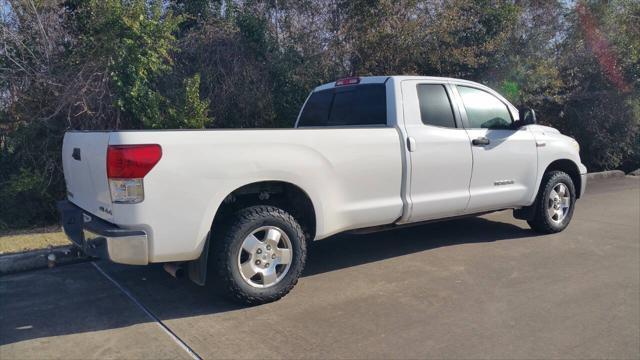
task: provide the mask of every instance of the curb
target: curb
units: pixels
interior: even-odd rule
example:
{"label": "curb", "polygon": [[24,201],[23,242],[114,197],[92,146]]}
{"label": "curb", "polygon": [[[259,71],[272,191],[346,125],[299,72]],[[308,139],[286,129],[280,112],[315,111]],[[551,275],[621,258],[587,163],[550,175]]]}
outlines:
{"label": "curb", "polygon": [[[51,267],[59,265],[70,264],[89,260],[89,258],[83,255],[78,249],[71,245],[52,248],[0,255],[0,275],[5,275],[20,272]],[[50,254],[54,256],[54,260],[50,261],[49,258]]]}
{"label": "curb", "polygon": [[598,172],[592,173],[588,173],[587,175],[587,179],[591,180],[595,179],[599,179],[618,178],[625,177],[626,174],[623,171],[619,170],[612,170],[608,171]]}

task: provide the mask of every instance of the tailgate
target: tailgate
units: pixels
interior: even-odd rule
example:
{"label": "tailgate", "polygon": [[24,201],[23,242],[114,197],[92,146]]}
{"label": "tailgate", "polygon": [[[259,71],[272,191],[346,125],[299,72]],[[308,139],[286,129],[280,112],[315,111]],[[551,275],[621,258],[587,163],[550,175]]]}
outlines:
{"label": "tailgate", "polygon": [[68,199],[82,209],[106,220],[112,220],[111,200],[106,171],[106,159],[110,133],[106,132],[67,132],[63,140],[62,159]]}

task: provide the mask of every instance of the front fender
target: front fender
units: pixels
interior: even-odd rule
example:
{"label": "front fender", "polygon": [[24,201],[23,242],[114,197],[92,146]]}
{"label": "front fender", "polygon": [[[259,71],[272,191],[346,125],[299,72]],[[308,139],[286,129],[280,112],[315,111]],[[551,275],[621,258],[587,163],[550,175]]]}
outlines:
{"label": "front fender", "polygon": [[[586,176],[581,176],[588,171],[581,161],[578,150],[574,145],[575,140],[567,136],[561,134],[554,129],[545,127],[538,127],[537,131],[532,131],[536,140],[538,157],[538,169],[536,183],[536,189],[540,189],[541,182],[544,175],[551,165],[559,161],[570,161],[575,167],[577,174],[585,181],[581,181],[580,189],[577,189],[579,195],[583,194],[586,182]],[[535,191],[533,196],[530,200],[530,204],[534,202],[537,195],[538,191]]]}

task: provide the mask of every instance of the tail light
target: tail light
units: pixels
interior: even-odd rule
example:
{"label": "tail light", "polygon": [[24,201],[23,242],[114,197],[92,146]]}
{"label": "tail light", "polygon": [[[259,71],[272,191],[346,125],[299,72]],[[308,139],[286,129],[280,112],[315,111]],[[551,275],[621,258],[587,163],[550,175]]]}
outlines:
{"label": "tail light", "polygon": [[143,179],[162,157],[162,150],[160,146],[156,144],[147,144],[143,145],[109,145],[107,153],[107,172],[112,202],[117,203],[138,203],[144,201],[144,192]]}

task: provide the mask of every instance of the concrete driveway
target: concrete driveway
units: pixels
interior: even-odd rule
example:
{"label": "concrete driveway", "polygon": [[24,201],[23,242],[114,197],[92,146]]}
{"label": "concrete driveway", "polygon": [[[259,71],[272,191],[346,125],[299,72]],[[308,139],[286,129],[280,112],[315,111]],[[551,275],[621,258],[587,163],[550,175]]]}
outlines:
{"label": "concrete driveway", "polygon": [[0,359],[55,358],[450,358],[640,358],[640,178],[628,177],[590,182],[585,199],[579,200],[572,224],[561,234],[542,236],[534,234],[523,221],[514,220],[508,211],[480,217],[432,224],[369,235],[340,236],[312,244],[306,272],[296,288],[280,302],[245,309],[229,303],[207,289],[168,277],[160,266],[132,267],[99,262],[87,263],[0,277]]}

